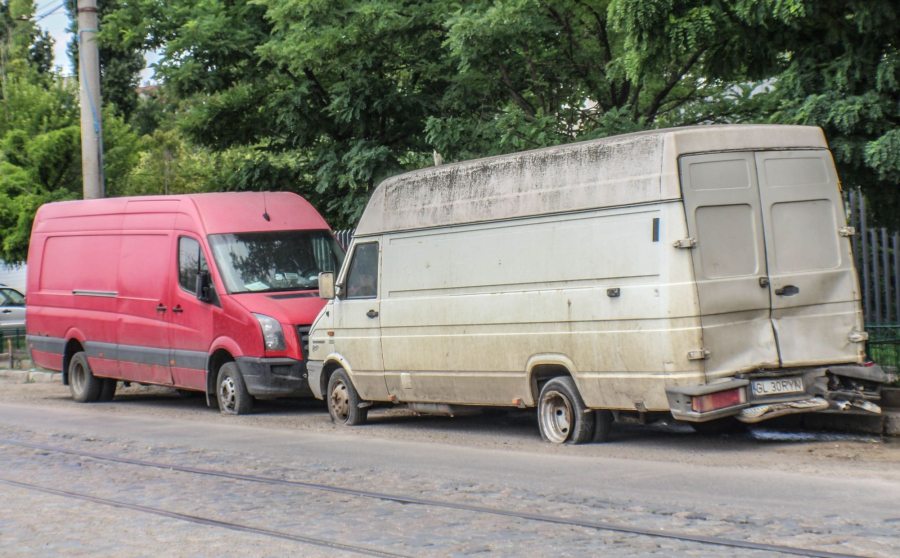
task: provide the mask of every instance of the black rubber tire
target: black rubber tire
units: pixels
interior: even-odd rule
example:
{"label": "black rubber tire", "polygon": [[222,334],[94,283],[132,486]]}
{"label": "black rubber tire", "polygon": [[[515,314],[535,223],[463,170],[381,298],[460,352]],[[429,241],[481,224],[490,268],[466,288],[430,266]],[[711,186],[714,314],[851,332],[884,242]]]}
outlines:
{"label": "black rubber tire", "polygon": [[96,377],[92,374],[88,360],[84,352],[78,352],[73,355],[69,363],[68,372],[69,385],[72,398],[76,401],[84,403],[97,401],[100,395],[103,379]]}
{"label": "black rubber tire", "polygon": [[368,408],[359,409],[359,405],[361,401],[358,393],[345,370],[339,368],[330,376],[325,396],[329,413],[333,422],[348,426],[361,425],[367,423]]}
{"label": "black rubber tire", "polygon": [[113,400],[117,388],[118,380],[109,378],[103,378],[101,389],[97,400],[103,402],[108,402]]}
{"label": "black rubber tire", "polygon": [[604,443],[608,441],[610,436],[614,419],[612,411],[606,410],[598,410],[594,412],[595,419],[595,423],[592,443]]}
{"label": "black rubber tire", "polygon": [[690,425],[698,434],[705,436],[716,436],[740,432],[746,429],[745,425],[732,416],[704,422],[691,422]]}
{"label": "black rubber tire", "polygon": [[538,422],[542,438],[547,442],[557,444],[580,444],[588,442],[594,437],[595,421],[595,414],[587,409],[573,379],[567,376],[554,378],[548,381],[541,390],[538,403]]}
{"label": "black rubber tire", "polygon": [[252,411],[253,399],[247,390],[240,371],[235,363],[229,362],[221,367],[217,376],[216,392],[219,409],[222,414],[231,415],[241,415],[248,414]]}

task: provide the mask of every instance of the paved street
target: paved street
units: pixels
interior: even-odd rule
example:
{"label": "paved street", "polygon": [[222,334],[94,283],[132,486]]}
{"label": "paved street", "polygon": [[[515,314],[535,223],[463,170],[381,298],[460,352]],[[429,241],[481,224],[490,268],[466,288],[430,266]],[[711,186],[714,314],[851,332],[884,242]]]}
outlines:
{"label": "paved street", "polygon": [[[812,434],[791,435],[763,430],[731,437],[701,438],[684,426],[653,427],[619,426],[610,444],[557,448],[540,442],[533,414],[519,411],[501,415],[458,418],[415,417],[404,411],[376,411],[369,426],[347,430],[333,426],[319,403],[291,401],[261,402],[255,415],[228,418],[206,408],[201,399],[180,399],[169,389],[136,387],[124,391],[110,404],[79,405],[68,399],[67,389],[55,384],[4,384],[0,401],[0,439],[141,460],[396,495],[663,531],[868,556],[897,556],[900,549],[900,444],[871,437]],[[21,486],[2,485],[3,505],[0,509],[0,554],[107,556],[333,556],[364,550],[408,556],[519,556],[607,554],[627,555],[758,556],[778,554],[423,505],[413,505],[308,487],[278,485],[98,459],[0,442],[0,480],[69,493],[48,493]],[[202,524],[156,512],[201,518],[222,524]],[[227,527],[236,524],[265,532],[246,532]],[[290,540],[269,535],[272,531],[295,537]],[[131,505],[130,510],[110,506],[110,502]]]}

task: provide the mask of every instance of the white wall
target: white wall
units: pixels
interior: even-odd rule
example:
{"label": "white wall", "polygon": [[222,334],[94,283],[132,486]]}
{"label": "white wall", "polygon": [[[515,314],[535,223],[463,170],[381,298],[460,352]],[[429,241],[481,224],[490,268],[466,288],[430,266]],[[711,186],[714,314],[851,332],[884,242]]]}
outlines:
{"label": "white wall", "polygon": [[26,292],[26,278],[27,266],[23,264],[19,266],[7,266],[6,263],[0,260],[0,284],[4,284],[12,287],[24,293]]}

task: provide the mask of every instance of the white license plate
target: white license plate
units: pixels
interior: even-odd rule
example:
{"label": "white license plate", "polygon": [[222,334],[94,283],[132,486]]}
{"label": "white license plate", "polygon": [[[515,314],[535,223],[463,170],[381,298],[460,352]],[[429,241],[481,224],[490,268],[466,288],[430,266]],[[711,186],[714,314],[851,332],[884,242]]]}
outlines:
{"label": "white license plate", "polygon": [[777,379],[756,380],[751,382],[752,391],[755,396],[767,396],[791,393],[801,392],[805,391],[802,378],[779,378]]}

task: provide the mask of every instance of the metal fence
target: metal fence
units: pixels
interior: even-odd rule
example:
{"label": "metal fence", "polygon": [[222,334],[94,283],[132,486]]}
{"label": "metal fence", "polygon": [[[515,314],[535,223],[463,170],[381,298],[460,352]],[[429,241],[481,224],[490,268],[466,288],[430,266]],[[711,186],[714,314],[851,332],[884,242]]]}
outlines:
{"label": "metal fence", "polygon": [[24,328],[17,328],[13,329],[0,329],[0,353],[6,353],[11,345],[14,350],[22,350],[26,349],[26,342],[25,340],[26,332]]}
{"label": "metal fence", "polygon": [[345,230],[334,231],[334,234],[340,245],[346,250],[349,246],[352,237],[356,229],[347,229]]}
{"label": "metal fence", "polygon": [[846,198],[850,224],[858,233],[852,237],[852,247],[860,284],[866,327],[869,337],[867,354],[882,366],[896,370],[900,365],[900,233],[882,228],[868,228],[865,197],[859,191],[850,191]]}

